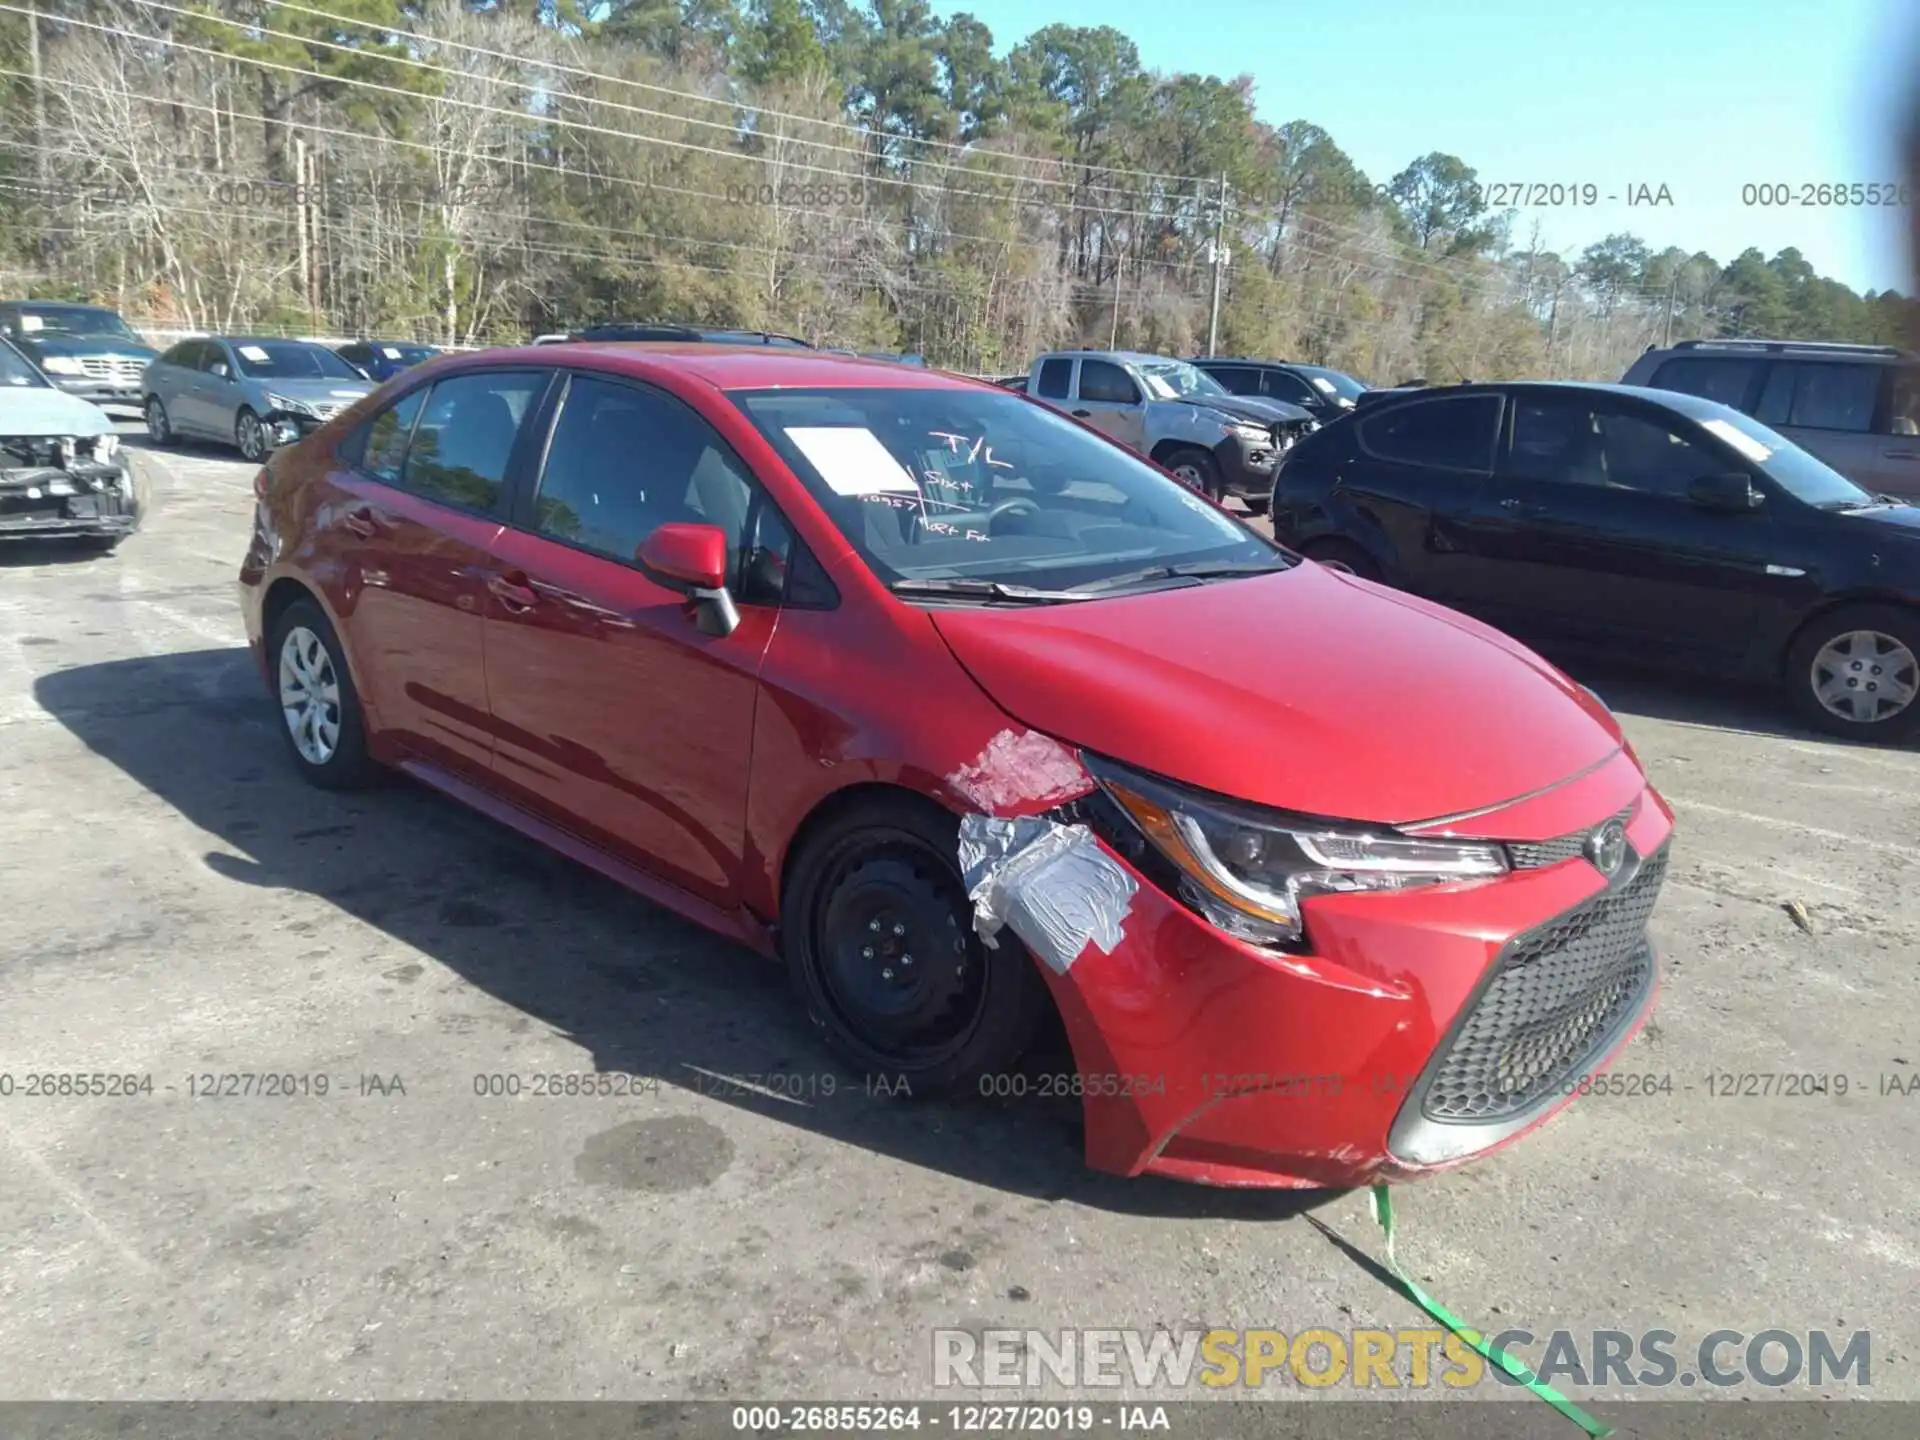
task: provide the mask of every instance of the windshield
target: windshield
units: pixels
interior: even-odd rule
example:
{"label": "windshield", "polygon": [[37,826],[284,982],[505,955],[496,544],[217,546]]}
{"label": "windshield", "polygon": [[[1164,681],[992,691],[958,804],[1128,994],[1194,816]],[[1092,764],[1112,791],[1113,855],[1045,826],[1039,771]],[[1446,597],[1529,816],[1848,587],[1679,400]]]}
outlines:
{"label": "windshield", "polygon": [[1751,417],[1732,408],[1716,405],[1717,415],[1699,421],[1706,430],[1762,470],[1771,479],[1801,501],[1822,508],[1838,509],[1873,503],[1873,496],[1807,451]]}
{"label": "windshield", "polygon": [[1316,366],[1296,366],[1297,371],[1317,390],[1324,394],[1355,401],[1368,387],[1347,374],[1329,368]]}
{"label": "windshield", "polygon": [[102,308],[61,306],[38,309],[23,309],[19,312],[18,327],[21,335],[64,336],[101,336],[133,340],[139,339],[116,312]]}
{"label": "windshield", "polygon": [[1039,405],[997,390],[930,388],[736,391],[731,397],[792,468],[866,563],[884,581],[991,581],[1052,591],[1079,586],[1159,565],[1239,564],[1278,569],[1291,557],[1137,457]]}
{"label": "windshield", "polygon": [[299,378],[336,378],[346,380],[362,380],[362,376],[345,361],[321,346],[294,341],[259,340],[230,342],[243,375],[250,378],[294,379]]}
{"label": "windshield", "polygon": [[1194,396],[1224,396],[1231,393],[1215,379],[1191,364],[1177,361],[1147,363],[1139,367],[1149,387],[1157,398],[1170,399]]}
{"label": "windshield", "polygon": [[47,383],[35,367],[9,345],[0,342],[0,384],[15,387],[32,387],[47,388]]}

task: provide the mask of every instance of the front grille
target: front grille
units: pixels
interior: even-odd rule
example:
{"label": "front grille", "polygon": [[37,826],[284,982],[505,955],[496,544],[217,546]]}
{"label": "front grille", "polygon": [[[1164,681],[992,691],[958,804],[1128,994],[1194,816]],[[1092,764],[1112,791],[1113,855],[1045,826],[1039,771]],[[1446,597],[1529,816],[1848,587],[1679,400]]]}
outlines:
{"label": "front grille", "polygon": [[[1541,868],[1583,855],[1585,844],[1597,826],[1543,842],[1509,843],[1507,847],[1514,867],[1518,869]],[[1611,818],[1625,825],[1634,810],[1630,805]]]}
{"label": "front grille", "polygon": [[135,357],[113,356],[87,356],[80,358],[79,363],[83,371],[89,378],[106,380],[129,385],[137,383],[144,373],[145,362]]}
{"label": "front grille", "polygon": [[1421,1106],[1428,1120],[1488,1123],[1520,1114],[1547,1096],[1562,1080],[1581,1071],[1609,1041],[1640,1002],[1652,980],[1653,958],[1644,933],[1664,878],[1668,855],[1664,848],[1643,862],[1629,880],[1543,927],[1511,943],[1496,962],[1493,975],[1438,1058]]}

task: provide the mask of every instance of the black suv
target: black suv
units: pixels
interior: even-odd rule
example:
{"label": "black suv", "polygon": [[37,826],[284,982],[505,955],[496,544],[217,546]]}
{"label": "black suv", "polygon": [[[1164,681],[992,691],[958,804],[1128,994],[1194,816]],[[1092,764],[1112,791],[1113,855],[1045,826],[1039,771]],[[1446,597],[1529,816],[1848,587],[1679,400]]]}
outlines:
{"label": "black suv", "polygon": [[1404,589],[1474,615],[1549,652],[1598,653],[1690,671],[1782,682],[1807,721],[1830,732],[1865,739],[1903,739],[1920,730],[1920,509],[1866,491],[1744,412],[1695,396],[1614,384],[1509,383],[1435,387],[1371,405],[1350,421],[1311,434],[1283,461],[1271,508],[1276,539],[1332,567]]}
{"label": "black suv", "polygon": [[144,405],[143,373],[157,355],[117,312],[106,307],[55,301],[0,301],[0,332],[33,361],[59,390],[103,407],[115,406],[137,409]]}
{"label": "black suv", "polygon": [[1305,408],[1322,426],[1353,410],[1368,387],[1347,374],[1328,367],[1281,361],[1212,356],[1191,359],[1190,363],[1210,375],[1232,394],[1276,399]]}
{"label": "black suv", "polygon": [[572,331],[536,337],[534,343],[593,342],[678,342],[773,346],[777,347],[814,349],[809,343],[796,337],[761,331],[718,329],[667,323],[643,323],[609,322],[590,325]]}

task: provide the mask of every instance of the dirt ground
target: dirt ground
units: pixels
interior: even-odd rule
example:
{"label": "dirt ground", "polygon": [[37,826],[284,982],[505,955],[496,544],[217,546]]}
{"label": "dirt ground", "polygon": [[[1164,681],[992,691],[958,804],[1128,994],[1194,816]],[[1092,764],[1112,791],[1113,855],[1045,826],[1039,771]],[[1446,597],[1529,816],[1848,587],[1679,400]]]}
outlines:
{"label": "dirt ground", "polygon": [[[307,789],[292,773],[243,643],[233,584],[250,518],[249,466],[210,450],[145,455],[155,496],[150,525],[111,558],[73,558],[42,547],[0,555],[0,1066],[15,1082],[0,1117],[0,1398],[897,1398],[929,1395],[935,1328],[1420,1326],[1424,1318],[1356,1258],[1380,1251],[1363,1196],[1241,1195],[1085,1173],[1072,1113],[1024,1102],[931,1105],[866,1094],[810,1040],[776,970],[434,796],[405,786],[348,798]],[[1871,1387],[1812,1392],[1919,1398],[1920,1098],[1882,1092],[1920,1072],[1919,753],[1843,746],[1799,733],[1769,697],[1620,674],[1581,672],[1615,709],[1680,819],[1673,868],[1653,925],[1668,965],[1659,1013],[1617,1069],[1671,1075],[1671,1094],[1589,1098],[1500,1156],[1400,1194],[1401,1258],[1438,1298],[1482,1329],[1675,1331],[1682,1353],[1711,1330],[1872,1331]],[[488,1076],[632,1074],[627,1095],[484,1096]],[[36,1071],[151,1076],[151,1094],[27,1097],[20,1087]],[[1719,1097],[1708,1073],[1846,1077],[1849,1093]],[[198,1097],[193,1076],[288,1075],[304,1095]],[[1760,1400],[1810,1391],[1746,1383],[1718,1394]],[[1648,1392],[1562,1386],[1589,1404]],[[791,1076],[767,1096],[724,1077]]]}

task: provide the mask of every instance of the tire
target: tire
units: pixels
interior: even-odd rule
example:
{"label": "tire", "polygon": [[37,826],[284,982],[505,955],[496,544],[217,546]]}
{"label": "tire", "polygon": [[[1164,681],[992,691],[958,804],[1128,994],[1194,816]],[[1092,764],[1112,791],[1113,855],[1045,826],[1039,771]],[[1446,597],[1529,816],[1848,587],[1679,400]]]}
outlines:
{"label": "tire", "polygon": [[250,407],[242,407],[236,416],[235,429],[235,442],[243,458],[253,464],[263,464],[270,452],[264,424]]}
{"label": "tire", "polygon": [[[367,753],[363,713],[335,631],[316,603],[305,598],[289,603],[272,625],[268,642],[280,732],[303,778],[322,789],[340,790],[363,788],[378,781],[380,770]],[[298,715],[288,700],[297,694],[305,700]]]}
{"label": "tire", "polygon": [[[1035,961],[1006,931],[997,950],[982,944],[957,864],[958,821],[931,803],[904,796],[862,800],[828,822],[795,858],[782,899],[783,951],[806,1013],[826,1045],[858,1071],[902,1082],[912,1096],[964,1092],[984,1076],[1009,1070],[1031,1046],[1050,1002]],[[914,963],[924,966],[916,976],[904,973]]]}
{"label": "tire", "polygon": [[1203,449],[1190,446],[1179,446],[1168,451],[1163,462],[1164,468],[1194,488],[1217,502],[1224,500],[1224,486],[1217,463],[1212,455]]}
{"label": "tire", "polygon": [[1303,554],[1329,568],[1377,583],[1382,581],[1382,574],[1379,566],[1361,547],[1349,541],[1335,538],[1315,541],[1304,547]]}
{"label": "tire", "polygon": [[144,409],[149,440],[156,446],[169,446],[175,443],[177,438],[164,404],[156,394],[148,397]]}
{"label": "tire", "polygon": [[1850,605],[1817,618],[1803,629],[1788,651],[1785,676],[1796,711],[1811,725],[1830,734],[1877,743],[1904,741],[1920,733],[1920,614],[1894,605]]}
{"label": "tire", "polygon": [[1261,517],[1269,513],[1271,499],[1270,495],[1243,496],[1242,498],[1249,514],[1254,517]]}

